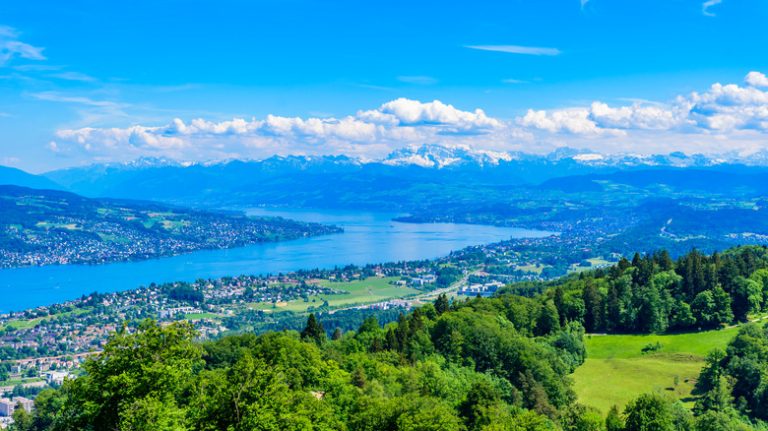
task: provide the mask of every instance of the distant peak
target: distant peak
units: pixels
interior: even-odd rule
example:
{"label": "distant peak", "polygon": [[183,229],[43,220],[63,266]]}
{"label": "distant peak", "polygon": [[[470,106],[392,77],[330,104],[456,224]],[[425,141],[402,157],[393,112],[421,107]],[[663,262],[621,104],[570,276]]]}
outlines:
{"label": "distant peak", "polygon": [[414,165],[432,168],[442,168],[451,166],[468,165],[474,164],[479,166],[496,165],[503,161],[512,161],[514,157],[511,153],[480,150],[475,150],[468,146],[445,146],[433,144],[426,144],[419,146],[411,146],[396,150],[389,154],[381,163],[394,166],[403,165]]}

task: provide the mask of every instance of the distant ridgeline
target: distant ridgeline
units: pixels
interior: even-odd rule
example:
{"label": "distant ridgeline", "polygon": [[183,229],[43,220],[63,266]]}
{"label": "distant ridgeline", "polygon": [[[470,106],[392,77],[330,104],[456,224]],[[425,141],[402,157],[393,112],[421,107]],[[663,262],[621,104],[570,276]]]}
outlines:
{"label": "distant ridgeline", "polygon": [[[584,324],[592,330],[644,332],[713,327],[743,319],[762,310],[768,263],[768,249],[751,245],[708,256],[694,251],[674,262],[664,251],[554,282],[510,286],[493,297],[450,301],[444,294],[383,327],[371,316],[354,331],[335,330],[330,337],[316,316],[310,313],[303,330],[227,336],[215,341],[198,342],[192,325],[182,321],[163,326],[149,320],[113,335],[101,354],[85,363],[83,376],[38,394],[32,414],[16,409],[16,431],[98,430],[411,430],[500,431],[504,430],[685,431],[764,430],[768,402],[768,331],[753,324],[746,324],[725,351],[712,352],[698,381],[694,411],[659,393],[640,395],[621,412],[614,407],[606,415],[578,403],[569,375],[585,361]],[[531,297],[512,295],[515,291],[542,292]]]}
{"label": "distant ridgeline", "polygon": [[0,186],[0,267],[77,263],[94,263],[144,259],[198,250],[235,247],[259,242],[292,239],[314,235],[339,232],[340,228],[277,218],[251,218],[238,213],[199,211],[163,204],[135,201],[85,198],[68,192],[35,189],[13,186]]}
{"label": "distant ridgeline", "polygon": [[643,256],[636,254],[632,260],[622,259],[614,266],[576,274],[548,282],[530,282],[510,285],[499,292],[532,295],[542,292],[538,297],[543,304],[557,313],[559,323],[578,322],[589,332],[626,333],[662,333],[668,331],[685,331],[717,328],[734,323],[747,321],[750,316],[768,310],[768,249],[764,246],[742,246],[708,256],[694,250],[673,262],[666,250]]}

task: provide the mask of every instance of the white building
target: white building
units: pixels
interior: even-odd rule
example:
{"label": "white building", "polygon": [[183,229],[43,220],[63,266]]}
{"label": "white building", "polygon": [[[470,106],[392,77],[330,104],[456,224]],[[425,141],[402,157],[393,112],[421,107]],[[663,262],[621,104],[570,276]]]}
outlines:
{"label": "white building", "polygon": [[20,407],[24,409],[26,412],[31,413],[34,407],[34,401],[30,399],[28,399],[24,397],[14,397],[12,401],[14,402],[16,407]]}
{"label": "white building", "polygon": [[16,403],[7,398],[0,398],[0,416],[5,417],[11,417],[14,412]]}
{"label": "white building", "polygon": [[61,385],[65,379],[72,377],[71,373],[66,372],[54,371],[49,371],[45,373],[46,381],[50,384],[54,384]]}

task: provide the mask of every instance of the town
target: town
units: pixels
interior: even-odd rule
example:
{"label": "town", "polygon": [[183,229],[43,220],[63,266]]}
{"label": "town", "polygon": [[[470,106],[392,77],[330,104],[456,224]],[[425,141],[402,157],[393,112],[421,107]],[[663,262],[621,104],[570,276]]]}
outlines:
{"label": "town", "polygon": [[10,186],[0,186],[0,210],[4,214],[0,225],[0,268],[62,264],[95,264],[120,261],[141,260],[190,252],[198,250],[231,248],[263,242],[287,240],[341,232],[341,228],[313,223],[306,223],[274,217],[250,217],[234,212],[210,212],[185,209],[144,202],[87,199],[70,193]]}
{"label": "town", "polygon": [[193,321],[201,339],[213,339],[229,333],[247,331],[261,332],[278,327],[300,327],[309,311],[353,329],[365,316],[375,315],[382,321],[395,320],[399,314],[419,304],[434,300],[440,292],[468,297],[492,295],[496,290],[510,283],[548,279],[563,273],[607,265],[617,260],[617,255],[585,260],[580,254],[568,257],[571,263],[557,270],[553,264],[563,266],[543,252],[543,244],[555,245],[568,239],[557,236],[536,239],[520,239],[467,248],[440,259],[327,269],[304,270],[291,273],[259,276],[252,275],[150,285],[133,290],[113,293],[95,293],[64,303],[0,315],[0,396],[13,397],[32,396],[45,387],[61,385],[62,380],[79,375],[81,365],[89,356],[99,352],[112,332],[131,329],[144,319],[152,319],[162,323],[184,320]]}

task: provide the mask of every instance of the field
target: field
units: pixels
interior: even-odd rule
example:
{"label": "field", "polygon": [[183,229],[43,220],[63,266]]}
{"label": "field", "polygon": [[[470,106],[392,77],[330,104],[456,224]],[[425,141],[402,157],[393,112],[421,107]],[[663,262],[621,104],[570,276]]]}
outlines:
{"label": "field", "polygon": [[337,308],[379,302],[397,298],[401,298],[417,294],[422,292],[411,288],[389,284],[400,279],[394,277],[382,278],[372,277],[364,280],[347,282],[332,282],[324,280],[318,283],[322,286],[347,292],[343,294],[325,295],[315,295],[308,297],[309,301],[297,300],[281,303],[275,306],[271,303],[257,303],[252,305],[255,309],[271,310],[275,312],[283,311],[300,312],[306,312],[308,307],[320,307],[326,300],[330,308]]}
{"label": "field", "polygon": [[[715,348],[724,348],[731,339],[736,335],[738,328],[729,328],[724,330],[670,335],[602,335],[588,336],[586,341],[588,356],[586,362],[573,373],[576,391],[581,403],[595,407],[605,412],[614,404],[622,408],[628,401],[645,392],[659,392],[668,393],[680,399],[691,408],[693,404],[692,391],[707,353]],[[643,347],[660,342],[661,347],[658,351],[647,353],[642,352]]]}
{"label": "field", "polygon": [[577,263],[570,265],[568,273],[575,272],[579,272],[592,270],[599,267],[603,267],[608,266],[613,263],[603,258],[590,258],[585,260],[590,263],[590,266],[582,266]]}
{"label": "field", "polygon": [[27,329],[34,328],[38,324],[45,320],[49,320],[58,317],[65,317],[75,315],[81,315],[90,311],[90,309],[77,309],[68,312],[64,312],[49,316],[30,319],[19,319],[7,321],[5,325],[0,325],[0,330],[11,328],[15,330],[22,329]]}

